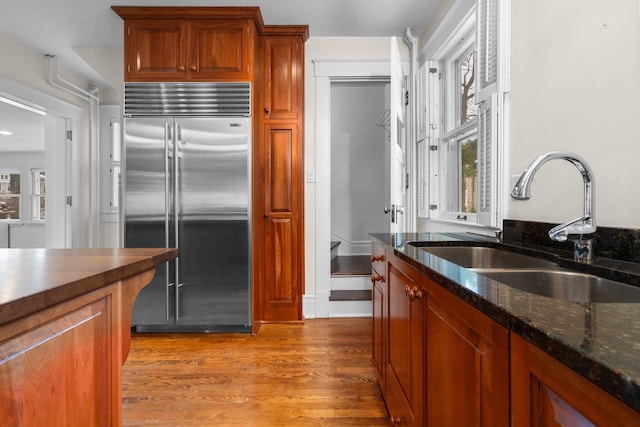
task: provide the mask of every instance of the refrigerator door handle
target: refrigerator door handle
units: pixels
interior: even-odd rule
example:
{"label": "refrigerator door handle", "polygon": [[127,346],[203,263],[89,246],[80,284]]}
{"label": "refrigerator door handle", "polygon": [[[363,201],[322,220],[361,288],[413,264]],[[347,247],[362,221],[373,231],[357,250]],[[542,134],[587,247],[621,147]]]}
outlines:
{"label": "refrigerator door handle", "polygon": [[[164,170],[165,168],[165,207],[164,211],[165,219],[164,223],[165,227],[165,247],[168,248],[170,244],[169,232],[170,232],[169,222],[171,201],[170,196],[170,177],[169,173],[170,163],[170,159],[173,157],[171,151],[171,145],[172,135],[170,123],[166,122],[164,124],[165,161]],[[170,281],[170,263],[165,263],[165,276],[166,280],[165,297],[166,308],[165,306],[166,321],[169,321],[171,317],[170,313],[171,311],[170,300],[169,296],[174,283]]]}
{"label": "refrigerator door handle", "polygon": [[[182,158],[179,147],[181,143],[181,129],[179,123],[174,123],[174,137],[173,152],[174,160],[173,164],[174,188],[174,228],[175,246],[179,248],[180,246],[180,235],[179,226],[181,210],[180,209],[181,200],[180,196],[179,167],[179,159]],[[180,288],[184,285],[180,283],[179,264],[179,257],[175,259],[175,297],[174,301],[175,305],[175,322],[177,323],[180,318],[180,299],[179,294]]]}

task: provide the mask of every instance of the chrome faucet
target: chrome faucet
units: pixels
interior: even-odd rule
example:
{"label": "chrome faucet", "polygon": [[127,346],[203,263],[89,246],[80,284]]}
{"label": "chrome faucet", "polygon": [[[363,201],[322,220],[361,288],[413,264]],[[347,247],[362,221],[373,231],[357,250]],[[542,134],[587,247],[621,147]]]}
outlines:
{"label": "chrome faucet", "polygon": [[527,167],[517,182],[511,194],[514,199],[525,200],[531,198],[530,189],[533,178],[538,169],[545,163],[554,159],[564,159],[573,164],[580,172],[583,178],[584,186],[584,210],[583,216],[552,228],[548,233],[551,240],[562,242],[569,240],[574,242],[574,261],[587,262],[593,260],[593,241],[596,232],[595,209],[595,184],[593,172],[587,163],[578,155],[564,151],[552,151],[538,157]]}

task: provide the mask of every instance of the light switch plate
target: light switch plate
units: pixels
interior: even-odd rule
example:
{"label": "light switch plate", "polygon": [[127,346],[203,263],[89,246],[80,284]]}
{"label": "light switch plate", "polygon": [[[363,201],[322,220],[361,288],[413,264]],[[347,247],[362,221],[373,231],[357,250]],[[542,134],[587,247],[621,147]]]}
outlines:
{"label": "light switch plate", "polygon": [[311,169],[308,169],[307,172],[307,182],[310,183],[314,183],[316,180],[315,174],[315,170]]}

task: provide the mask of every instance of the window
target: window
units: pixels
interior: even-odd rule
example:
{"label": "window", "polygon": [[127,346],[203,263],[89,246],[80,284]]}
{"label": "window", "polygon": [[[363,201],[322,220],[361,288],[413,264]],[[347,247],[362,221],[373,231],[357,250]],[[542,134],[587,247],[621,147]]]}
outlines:
{"label": "window", "polygon": [[503,98],[506,92],[506,57],[499,54],[508,37],[500,32],[500,16],[507,17],[506,2],[500,0],[477,0],[475,7],[455,26],[451,25],[442,45],[434,49],[433,60],[426,63],[430,72],[426,75],[427,119],[429,125],[419,161],[423,171],[428,170],[428,202],[420,204],[429,208],[422,211],[427,217],[479,225],[498,227],[500,222],[499,211],[498,185],[502,172],[499,161],[500,138],[503,134],[498,117],[502,114]]}
{"label": "window", "polygon": [[116,105],[102,105],[100,108],[100,189],[99,193],[100,209],[100,222],[117,222],[119,209],[120,195],[121,151],[121,133],[122,129],[121,124],[120,106]]}
{"label": "window", "polygon": [[32,179],[32,221],[44,221],[46,217],[45,199],[46,189],[45,171],[42,169],[34,169],[31,171]]}
{"label": "window", "polygon": [[468,22],[463,31],[456,37],[458,41],[439,61],[441,73],[438,77],[441,87],[443,109],[441,119],[444,131],[437,140],[437,150],[441,172],[440,189],[441,200],[437,204],[440,218],[477,222],[478,180],[478,165],[477,108],[475,96],[476,91],[475,42],[474,21],[469,17]]}
{"label": "window", "polygon": [[20,170],[0,170],[0,220],[20,220],[21,216],[20,213],[21,179]]}
{"label": "window", "polygon": [[120,137],[121,133],[120,120],[112,118],[110,129],[110,208],[111,212],[118,212],[119,208],[120,171],[121,171],[120,163],[121,159],[121,139]]}

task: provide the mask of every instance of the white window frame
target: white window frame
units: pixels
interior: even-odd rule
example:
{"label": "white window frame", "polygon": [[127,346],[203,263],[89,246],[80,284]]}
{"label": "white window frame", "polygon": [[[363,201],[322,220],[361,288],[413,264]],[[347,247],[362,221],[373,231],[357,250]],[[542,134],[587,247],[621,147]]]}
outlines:
{"label": "white window frame", "polygon": [[20,175],[20,192],[17,194],[3,194],[4,197],[18,198],[19,214],[18,218],[0,219],[0,222],[21,222],[24,216],[24,212],[23,201],[22,196],[24,192],[24,178],[20,169],[10,168],[2,168],[0,171],[0,175],[6,175],[4,174],[13,175]]}
{"label": "white window frame", "polygon": [[121,159],[113,156],[118,154],[122,155],[122,146],[121,142],[122,134],[122,120],[119,105],[105,105],[100,107],[100,222],[117,222],[119,210],[120,177],[117,170],[121,167]]}
{"label": "white window frame", "polygon": [[[477,213],[468,213],[451,209],[452,204],[450,196],[454,192],[457,197],[460,185],[459,180],[459,168],[451,168],[447,166],[452,160],[450,156],[452,144],[457,145],[463,139],[473,138],[477,133],[477,119],[472,119],[461,125],[457,124],[459,120],[460,99],[459,82],[457,72],[459,61],[475,48],[476,20],[473,8],[452,33],[436,54],[434,62],[439,73],[432,73],[430,78],[438,80],[434,84],[439,86],[440,102],[441,107],[438,116],[434,118],[439,124],[435,126],[438,130],[433,139],[433,145],[437,146],[437,170],[432,169],[431,178],[439,189],[432,196],[440,195],[438,199],[431,198],[432,217],[444,220],[477,224]],[[431,97],[432,103],[436,100]]]}
{"label": "white window frame", "polygon": [[[38,223],[46,221],[46,204],[45,207],[45,212],[44,217],[40,210],[40,201],[42,198],[46,198],[46,174],[45,169],[41,168],[32,168],[31,171],[31,218],[32,222],[38,222]],[[45,175],[44,176],[45,188],[44,193],[40,193],[40,174],[42,171]]]}
{"label": "white window frame", "polygon": [[[501,228],[504,206],[502,193],[506,191],[504,158],[507,158],[505,138],[507,134],[505,117],[508,91],[508,68],[510,0],[459,0],[428,42],[423,51],[425,57],[430,59],[426,64],[430,70],[438,70],[427,74],[426,94],[427,100],[427,136],[420,153],[418,170],[428,171],[428,203],[422,202],[420,216],[467,226],[495,228]],[[446,182],[453,172],[446,169],[444,145],[448,142],[455,141],[475,129],[478,140],[478,205],[476,214],[447,211],[447,195],[454,182]],[[459,107],[459,86],[453,80],[455,60],[469,50],[470,43],[476,46],[475,69],[475,102],[478,107],[478,116],[460,127],[453,127]],[[493,55],[493,81],[487,83],[481,81],[487,74],[479,70],[482,58],[490,50],[497,53]],[[491,21],[484,18],[491,15]],[[482,12],[476,15],[476,9]]]}

